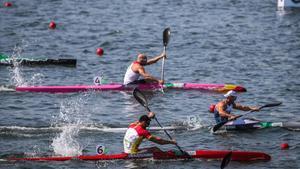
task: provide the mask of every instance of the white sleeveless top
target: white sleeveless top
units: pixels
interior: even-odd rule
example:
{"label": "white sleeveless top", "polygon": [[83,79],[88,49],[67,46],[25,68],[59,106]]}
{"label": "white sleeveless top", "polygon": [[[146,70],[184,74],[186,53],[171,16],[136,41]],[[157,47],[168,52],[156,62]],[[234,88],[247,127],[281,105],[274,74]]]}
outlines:
{"label": "white sleeveless top", "polygon": [[123,84],[127,85],[129,83],[139,79],[140,75],[139,73],[135,73],[132,69],[132,65],[135,63],[132,63],[127,69],[126,73],[125,74]]}
{"label": "white sleeveless top", "polygon": [[[233,108],[233,104],[228,105],[226,106],[226,110],[224,110],[230,114]],[[219,113],[219,112],[215,106],[214,113],[215,111],[218,115]]]}
{"label": "white sleeveless top", "polygon": [[233,104],[229,105],[227,105],[226,110],[226,112],[231,113],[233,106]]}
{"label": "white sleeveless top", "polygon": [[131,150],[132,150],[134,146],[133,145],[136,141],[137,143],[138,138],[139,138],[138,134],[134,128],[129,128],[126,132],[125,136],[124,137],[123,142],[124,152],[127,153],[132,153]]}

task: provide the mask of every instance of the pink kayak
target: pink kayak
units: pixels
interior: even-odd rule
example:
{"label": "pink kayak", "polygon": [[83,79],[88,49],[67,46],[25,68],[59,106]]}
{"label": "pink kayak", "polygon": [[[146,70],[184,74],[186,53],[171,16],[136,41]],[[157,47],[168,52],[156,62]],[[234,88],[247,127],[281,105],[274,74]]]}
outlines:
{"label": "pink kayak", "polygon": [[24,86],[16,87],[16,91],[23,92],[37,92],[60,93],[83,92],[92,90],[99,91],[128,91],[132,90],[136,87],[140,89],[141,90],[152,90],[167,89],[190,90],[204,90],[218,92],[225,92],[230,90],[234,90],[238,92],[246,92],[246,89],[244,87],[235,85],[227,84],[210,84],[188,83],[167,83],[163,85],[155,84],[157,83],[149,84],[127,85],[120,84],[116,83],[110,83],[112,84],[92,85],[84,85],[62,86]]}
{"label": "pink kayak", "polygon": [[[24,157],[19,158],[15,157],[8,158],[5,160],[12,161],[65,161],[72,160],[95,161],[119,160],[137,160],[148,159],[165,160],[176,159],[174,160],[186,159],[187,155],[177,154],[173,151],[167,151],[165,152],[149,153],[133,154],[133,155],[125,153],[113,154],[84,155],[76,156],[59,156],[37,157]],[[222,159],[230,152],[232,152],[231,160],[236,161],[267,161],[271,160],[271,156],[267,154],[262,152],[248,151],[239,151],[217,150],[197,150],[193,151],[186,151],[192,159],[216,159],[214,160]]]}

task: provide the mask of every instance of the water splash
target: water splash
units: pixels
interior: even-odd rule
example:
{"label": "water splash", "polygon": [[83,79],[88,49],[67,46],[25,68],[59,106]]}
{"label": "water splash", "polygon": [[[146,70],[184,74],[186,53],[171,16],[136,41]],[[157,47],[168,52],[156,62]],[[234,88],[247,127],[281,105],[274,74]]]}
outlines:
{"label": "water splash", "polygon": [[55,154],[65,156],[72,156],[81,155],[83,150],[85,146],[81,145],[79,141],[79,137],[78,137],[80,129],[84,124],[88,122],[90,115],[86,110],[85,106],[87,103],[91,93],[86,93],[76,97],[72,99],[68,99],[61,104],[60,112],[58,117],[54,117],[54,125],[62,126],[62,132],[57,135],[53,140],[51,145],[55,153]]}
{"label": "water splash", "polygon": [[12,84],[16,85],[17,86],[26,86],[27,84],[24,79],[23,76],[21,69],[20,63],[17,60],[17,58],[21,58],[21,54],[24,49],[28,46],[28,43],[25,41],[23,39],[20,45],[16,45],[13,50],[13,54],[10,57],[12,61],[13,65],[14,66],[9,69],[10,71]]}
{"label": "water splash", "polygon": [[55,153],[56,154],[64,156],[72,156],[81,155],[82,153],[83,148],[80,144],[75,137],[76,136],[78,135],[79,129],[77,126],[65,126],[63,129],[62,133],[58,134],[60,135],[54,139],[52,145],[53,149]]}
{"label": "water splash", "polygon": [[28,84],[32,85],[33,86],[41,85],[45,76],[43,76],[45,75],[41,73],[37,73],[33,75],[30,80]]}
{"label": "water splash", "polygon": [[192,116],[187,116],[187,120],[183,123],[186,125],[193,130],[194,130],[202,128],[209,128],[207,127],[211,126],[211,124],[208,120],[202,119],[204,118],[200,116],[202,115],[190,115]]}
{"label": "water splash", "polygon": [[33,74],[32,78],[28,81],[25,79],[23,74],[22,67],[20,64],[22,56],[21,55],[25,48],[26,48],[29,46],[29,42],[24,40],[23,39],[21,43],[16,45],[13,50],[13,54],[10,56],[13,66],[9,68],[10,73],[11,77],[11,84],[13,84],[15,86],[20,86],[37,85],[41,84],[44,77],[45,76],[41,73],[37,73]]}

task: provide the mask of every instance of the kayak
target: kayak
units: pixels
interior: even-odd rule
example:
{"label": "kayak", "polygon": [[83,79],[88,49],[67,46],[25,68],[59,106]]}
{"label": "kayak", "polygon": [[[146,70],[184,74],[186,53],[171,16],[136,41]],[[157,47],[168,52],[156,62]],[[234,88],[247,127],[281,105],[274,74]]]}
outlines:
{"label": "kayak", "polygon": [[147,90],[152,90],[167,89],[190,90],[199,90],[219,92],[225,92],[230,90],[234,90],[238,92],[246,92],[246,89],[244,87],[235,85],[227,84],[210,84],[188,83],[167,83],[163,85],[157,84],[158,83],[147,84],[129,85],[125,85],[118,83],[110,83],[112,84],[90,85],[84,85],[62,86],[20,86],[15,88],[16,91],[21,92],[37,92],[60,93],[83,92],[94,90],[97,91],[130,91],[137,87],[139,89],[144,91]]}
{"label": "kayak", "polygon": [[[103,154],[91,155],[69,156],[60,156],[38,157],[29,157],[19,158],[13,157],[5,159],[11,161],[65,161],[72,160],[95,161],[119,160],[133,160],[152,159],[157,160],[186,159],[187,157],[186,155],[178,154],[179,152],[170,150],[172,151],[168,151],[156,153],[151,153],[129,154],[125,153],[113,154]],[[193,159],[213,159],[218,160],[222,159],[230,152],[232,152],[231,160],[236,161],[269,161],[271,158],[271,156],[267,154],[262,152],[244,151],[240,151],[218,150],[198,150],[194,151],[186,151],[191,157]]]}
{"label": "kayak", "polygon": [[[300,122],[265,122],[257,120],[251,119],[245,119],[239,120],[238,118],[238,120],[226,123],[223,128],[225,128],[227,130],[248,130],[257,129],[274,128],[278,127],[285,128],[293,130],[300,130]],[[193,125],[189,126],[164,126],[163,128],[159,127],[149,127],[148,129],[151,131],[172,130],[189,130],[194,128],[190,127]],[[97,129],[106,132],[124,132],[129,128],[105,128],[101,129]]]}
{"label": "kayak", "polygon": [[20,65],[34,66],[41,65],[52,65],[69,66],[76,66],[77,59],[53,59],[41,58],[37,59],[31,58],[16,58],[15,61],[11,58],[4,55],[0,54],[0,65],[7,66],[11,66],[15,65],[13,63],[15,62],[19,64]]}
{"label": "kayak", "polygon": [[[21,58],[16,59],[16,61],[19,65],[35,66],[40,65],[52,65],[69,66],[76,66],[76,59],[37,59]],[[6,59],[4,60],[0,60],[0,65],[7,66],[13,66],[13,61],[10,59]]]}
{"label": "kayak", "polygon": [[264,122],[257,120],[253,119],[249,119],[245,118],[246,119],[241,118],[234,121],[231,121],[225,124],[224,127],[227,130],[242,130],[255,129],[259,129],[276,127],[280,127],[292,129],[300,129],[300,122]]}

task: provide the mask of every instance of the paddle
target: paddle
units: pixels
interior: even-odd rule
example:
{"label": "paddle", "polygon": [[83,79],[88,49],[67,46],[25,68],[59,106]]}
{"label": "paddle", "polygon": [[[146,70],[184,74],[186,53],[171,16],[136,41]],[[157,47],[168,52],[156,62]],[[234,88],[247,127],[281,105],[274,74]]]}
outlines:
{"label": "paddle", "polygon": [[221,164],[220,168],[223,169],[228,165],[231,160],[232,152],[231,151],[227,154],[226,154],[221,163]]}
{"label": "paddle", "polygon": [[[217,124],[213,127],[213,132],[217,131],[219,129],[228,122],[231,121],[237,120],[236,119],[246,115],[255,111],[252,110],[250,111],[249,112],[244,114],[245,115],[240,115],[235,118],[228,120],[225,121]],[[264,105],[259,107],[259,111],[260,110],[263,108],[267,107],[271,107],[278,106],[282,104],[283,103],[279,102],[277,103],[273,103]]]}
{"label": "paddle", "polygon": [[[166,48],[168,44],[170,37],[171,31],[170,33],[170,28],[166,28],[163,32],[163,38],[164,52],[166,52]],[[161,80],[164,80],[164,68],[165,58],[164,56],[162,63],[162,69],[161,76]]]}
{"label": "paddle", "polygon": [[[136,87],[133,91],[133,95],[138,102],[144,107],[145,107],[148,112],[151,112],[150,108],[149,110],[148,102],[144,94],[137,88]],[[163,127],[159,122],[155,116],[154,118],[159,126],[160,126],[168,137],[172,140],[174,139],[169,135],[169,134]],[[190,159],[191,157],[188,153],[182,150],[181,148],[177,143],[176,145],[178,149],[179,149],[181,153],[185,155]]]}

